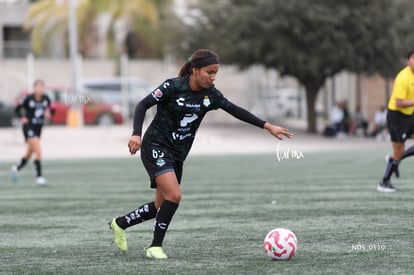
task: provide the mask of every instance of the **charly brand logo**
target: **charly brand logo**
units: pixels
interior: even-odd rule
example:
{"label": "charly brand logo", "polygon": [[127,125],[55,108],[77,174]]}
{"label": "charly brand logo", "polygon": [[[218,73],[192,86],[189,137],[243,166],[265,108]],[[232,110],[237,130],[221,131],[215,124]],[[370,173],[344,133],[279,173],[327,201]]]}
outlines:
{"label": "charly brand logo", "polygon": [[177,105],[182,106],[184,106],[185,98],[179,98],[176,100],[177,104]]}
{"label": "charly brand logo", "polygon": [[289,159],[295,160],[299,160],[304,158],[304,155],[303,151],[297,150],[293,150],[289,149],[286,151],[281,151],[280,148],[280,142],[278,142],[277,147],[276,153],[277,159],[279,162],[283,160],[291,160]]}
{"label": "charly brand logo", "polygon": [[63,94],[63,99],[66,105],[85,104],[89,104],[93,102],[92,98],[87,94],[81,93],[70,93],[66,90]]}

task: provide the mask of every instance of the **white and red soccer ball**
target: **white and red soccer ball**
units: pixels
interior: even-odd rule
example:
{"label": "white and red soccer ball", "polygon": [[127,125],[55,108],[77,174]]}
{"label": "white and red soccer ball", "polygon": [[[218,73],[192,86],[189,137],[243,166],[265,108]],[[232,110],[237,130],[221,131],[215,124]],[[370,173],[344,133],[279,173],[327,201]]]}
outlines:
{"label": "white and red soccer ball", "polygon": [[266,255],[275,260],[289,260],[295,255],[298,244],[297,239],[294,233],[288,229],[282,228],[275,228],[268,233],[265,237],[263,247]]}

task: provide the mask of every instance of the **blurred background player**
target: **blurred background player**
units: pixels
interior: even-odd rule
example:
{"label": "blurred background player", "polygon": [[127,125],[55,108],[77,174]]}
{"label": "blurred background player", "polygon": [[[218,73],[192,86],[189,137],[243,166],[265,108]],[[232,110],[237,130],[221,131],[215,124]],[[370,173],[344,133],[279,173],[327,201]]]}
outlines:
{"label": "blurred background player", "polygon": [[18,182],[18,172],[26,165],[33,153],[34,155],[34,162],[36,173],[36,183],[41,186],[47,185],[47,180],[42,176],[41,155],[41,151],[40,138],[44,119],[50,119],[52,114],[50,107],[51,102],[49,97],[43,93],[45,85],[43,80],[36,80],[34,83],[34,89],[33,93],[25,97],[21,103],[17,105],[15,111],[17,115],[21,119],[24,137],[27,145],[27,149],[25,154],[17,165],[12,166],[12,177],[14,182]]}
{"label": "blurred background player", "polygon": [[400,71],[395,79],[392,93],[388,104],[387,121],[387,125],[391,138],[393,150],[393,154],[388,160],[383,178],[376,189],[381,192],[392,192],[396,191],[390,180],[393,173],[399,178],[399,171],[398,166],[400,161],[404,155],[409,156],[414,150],[411,146],[406,153],[404,152],[405,148],[405,141],[409,138],[414,138],[414,56],[414,49],[411,49],[407,55],[407,66]]}
{"label": "blurred background player", "polygon": [[[197,130],[202,120],[207,112],[221,108],[238,119],[267,130],[274,136],[279,139],[284,135],[289,138],[293,135],[286,129],[263,121],[244,109],[227,100],[213,84],[219,69],[218,56],[212,51],[202,49],[196,51],[182,66],[179,73],[179,77],[167,80],[139,103],[136,107],[134,118],[133,133],[128,144],[129,150],[132,155],[141,149],[141,159],[150,177],[151,187],[156,189],[155,200],[141,205],[135,210],[112,220],[110,226],[115,236],[115,242],[121,251],[127,251],[127,243],[125,235],[125,229],[147,220],[155,218],[152,244],[146,251],[146,257],[157,259],[168,259],[162,248],[162,244],[167,230],[181,199],[181,192],[180,185],[182,174],[183,163],[191,148]],[[141,144],[141,132],[146,110],[157,104],[157,114],[146,131]]]}

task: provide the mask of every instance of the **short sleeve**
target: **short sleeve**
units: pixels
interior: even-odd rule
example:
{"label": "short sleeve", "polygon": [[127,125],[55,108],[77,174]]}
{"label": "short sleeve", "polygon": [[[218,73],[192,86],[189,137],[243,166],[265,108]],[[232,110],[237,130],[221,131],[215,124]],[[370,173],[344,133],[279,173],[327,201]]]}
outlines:
{"label": "short sleeve", "polygon": [[399,74],[395,80],[394,84],[394,88],[393,93],[395,93],[394,97],[400,99],[407,99],[408,93],[408,83],[409,83],[406,78],[403,74]]}

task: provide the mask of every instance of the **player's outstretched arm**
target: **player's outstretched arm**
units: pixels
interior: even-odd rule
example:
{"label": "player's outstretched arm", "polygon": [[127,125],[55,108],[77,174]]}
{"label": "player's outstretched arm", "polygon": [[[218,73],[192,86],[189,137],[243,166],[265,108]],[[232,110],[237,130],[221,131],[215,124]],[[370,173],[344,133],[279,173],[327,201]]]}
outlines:
{"label": "player's outstretched arm", "polygon": [[141,137],[136,135],[132,135],[128,143],[129,152],[133,155],[140,149],[141,145]]}
{"label": "player's outstretched arm", "polygon": [[253,114],[243,108],[240,107],[229,101],[226,105],[221,108],[235,117],[241,120],[269,131],[269,133],[276,137],[277,139],[282,140],[281,134],[288,138],[292,138],[293,134],[288,131],[288,129],[266,122],[257,117]]}
{"label": "player's outstretched arm", "polygon": [[289,130],[280,126],[270,124],[272,123],[266,122],[263,128],[269,131],[269,133],[277,138],[277,139],[282,140],[282,135],[290,139],[291,138],[293,137],[293,134],[288,131]]}

